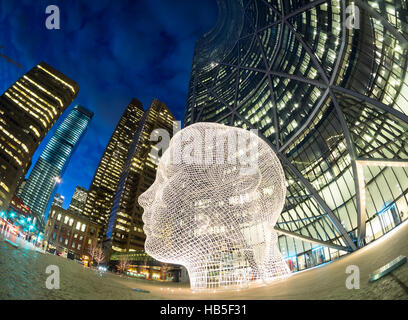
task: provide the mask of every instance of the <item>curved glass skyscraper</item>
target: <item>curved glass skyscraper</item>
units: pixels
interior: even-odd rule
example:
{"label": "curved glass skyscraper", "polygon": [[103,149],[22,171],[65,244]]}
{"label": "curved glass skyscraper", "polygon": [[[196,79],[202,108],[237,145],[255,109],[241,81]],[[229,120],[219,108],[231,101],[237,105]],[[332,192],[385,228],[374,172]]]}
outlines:
{"label": "curved glass skyscraper", "polygon": [[68,164],[70,159],[86,130],[93,116],[93,112],[81,106],[77,105],[67,116],[61,123],[41,154],[34,166],[21,192],[19,195],[25,204],[30,207],[41,222],[47,220],[48,209],[55,193],[56,187]]}
{"label": "curved glass skyscraper", "polygon": [[292,270],[301,270],[336,258],[340,255],[353,251],[382,236],[408,217],[407,193],[408,189],[408,79],[407,68],[408,46],[408,1],[394,0],[380,1],[304,0],[219,0],[219,19],[215,27],[199,39],[195,49],[184,123],[188,125],[197,122],[216,122],[251,129],[258,129],[260,134],[277,153],[285,169],[287,184],[286,204],[276,226],[280,234],[279,245]]}

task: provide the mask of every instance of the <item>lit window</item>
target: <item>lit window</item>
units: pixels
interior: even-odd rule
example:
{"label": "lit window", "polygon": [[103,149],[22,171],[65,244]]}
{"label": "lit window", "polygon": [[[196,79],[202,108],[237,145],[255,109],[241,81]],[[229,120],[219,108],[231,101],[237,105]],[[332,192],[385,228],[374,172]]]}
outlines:
{"label": "lit window", "polygon": [[76,227],[77,230],[80,230],[81,224],[80,222],[77,222]]}
{"label": "lit window", "polygon": [[59,222],[61,219],[61,214],[58,214],[57,219]]}

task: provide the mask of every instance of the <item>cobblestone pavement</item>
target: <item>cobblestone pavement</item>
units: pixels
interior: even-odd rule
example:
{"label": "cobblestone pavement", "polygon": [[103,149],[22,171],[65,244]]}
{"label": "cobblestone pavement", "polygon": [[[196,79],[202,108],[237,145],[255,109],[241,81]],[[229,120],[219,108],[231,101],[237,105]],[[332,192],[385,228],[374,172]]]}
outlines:
{"label": "cobblestone pavement", "polygon": [[[326,265],[294,274],[289,279],[273,283],[265,286],[230,292],[193,293],[188,286],[183,284],[131,279],[113,274],[108,272],[101,276],[94,270],[89,269],[74,261],[49,254],[36,251],[31,245],[19,241],[19,247],[15,248],[0,237],[0,299],[134,299],[229,299],[233,300],[246,299],[400,299],[408,299],[408,263],[381,279],[373,283],[368,282],[369,274],[400,255],[408,256],[408,223],[405,223],[381,239],[356,252]],[[348,275],[345,271],[348,265],[357,265],[360,269],[361,284],[359,290],[348,290],[344,284]],[[57,265],[60,270],[60,289],[50,290],[46,288],[45,283],[48,276],[45,272],[48,265]],[[150,293],[133,291],[133,288],[146,290]]]}

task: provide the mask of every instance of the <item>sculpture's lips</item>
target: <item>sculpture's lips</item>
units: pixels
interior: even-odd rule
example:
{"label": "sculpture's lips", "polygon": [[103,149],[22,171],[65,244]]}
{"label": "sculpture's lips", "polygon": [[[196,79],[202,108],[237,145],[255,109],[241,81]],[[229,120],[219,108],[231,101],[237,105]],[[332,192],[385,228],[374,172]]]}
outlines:
{"label": "sculpture's lips", "polygon": [[142,220],[145,226],[148,222],[148,218],[150,215],[149,210],[148,212],[148,207],[144,207],[142,206],[143,209]]}
{"label": "sculpture's lips", "polygon": [[143,226],[143,230],[146,236],[149,236],[151,234],[150,231],[149,227],[147,226],[148,222],[147,220],[148,214],[146,213],[148,213],[146,209],[144,207],[144,212],[142,216],[142,220],[144,224]]}
{"label": "sculpture's lips", "polygon": [[152,232],[151,227],[150,229],[146,222],[145,221],[143,228],[143,232],[144,232],[146,236],[152,236]]}
{"label": "sculpture's lips", "polygon": [[148,235],[149,237],[150,233],[149,227],[148,229],[145,225],[143,228],[143,230],[147,237]]}

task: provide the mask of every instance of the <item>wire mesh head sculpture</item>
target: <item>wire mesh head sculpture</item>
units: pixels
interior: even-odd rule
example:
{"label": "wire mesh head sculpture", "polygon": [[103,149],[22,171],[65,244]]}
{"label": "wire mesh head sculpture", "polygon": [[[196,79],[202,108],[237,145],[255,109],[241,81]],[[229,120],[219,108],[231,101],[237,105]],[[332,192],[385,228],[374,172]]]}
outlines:
{"label": "wire mesh head sculpture", "polygon": [[223,289],[247,287],[252,282],[265,282],[288,276],[290,272],[277,246],[277,236],[273,228],[284,205],[286,190],[284,173],[278,158],[270,147],[254,133],[246,130],[214,123],[196,123],[178,132],[171,140],[158,165],[156,179],[153,185],[139,197],[139,203],[144,209],[143,219],[146,238],[145,249],[148,254],[159,261],[183,265],[187,268],[192,290],[209,289]]}

